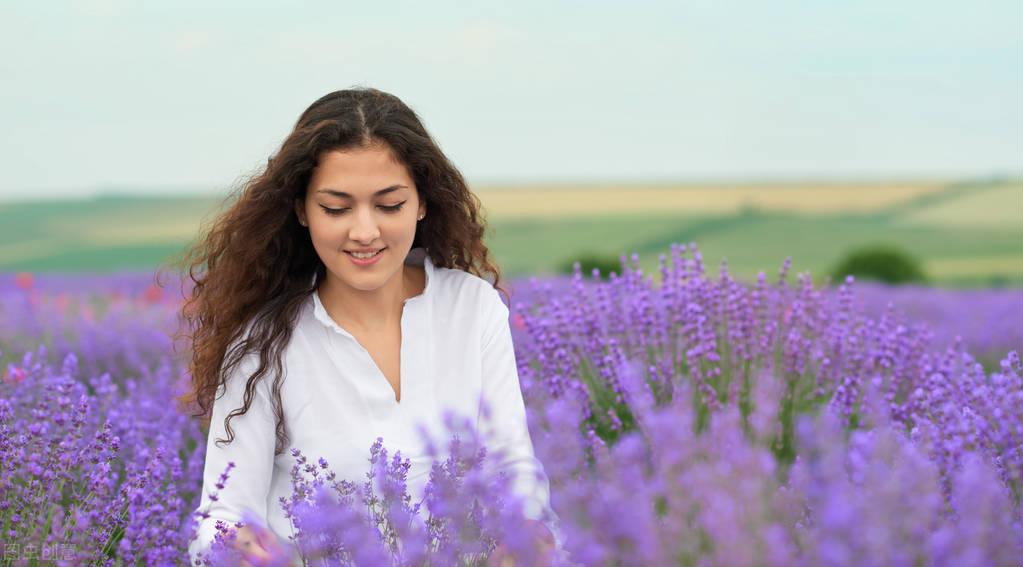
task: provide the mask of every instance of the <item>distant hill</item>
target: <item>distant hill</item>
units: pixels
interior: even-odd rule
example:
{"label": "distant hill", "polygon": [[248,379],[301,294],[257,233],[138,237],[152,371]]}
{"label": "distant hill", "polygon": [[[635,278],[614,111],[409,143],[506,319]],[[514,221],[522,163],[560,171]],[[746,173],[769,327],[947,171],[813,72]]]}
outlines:
{"label": "distant hill", "polygon": [[[774,274],[785,257],[793,257],[793,270],[809,270],[814,275],[826,273],[844,250],[869,242],[895,242],[918,256],[935,282],[950,285],[1023,284],[1023,230],[1017,211],[1023,210],[1023,183],[1009,179],[948,182],[835,183],[827,182],[604,186],[496,187],[477,189],[494,229],[487,242],[508,276],[552,273],[568,260],[585,253],[612,255],[639,252],[643,269],[654,271],[658,255],[667,252],[670,242],[697,242],[710,271],[726,258],[731,272],[749,280],[760,270]],[[204,219],[209,220],[221,203],[220,197],[157,198],[110,196],[93,199],[0,204],[0,271],[74,271],[103,272],[129,269],[148,270],[182,250],[195,238]]]}

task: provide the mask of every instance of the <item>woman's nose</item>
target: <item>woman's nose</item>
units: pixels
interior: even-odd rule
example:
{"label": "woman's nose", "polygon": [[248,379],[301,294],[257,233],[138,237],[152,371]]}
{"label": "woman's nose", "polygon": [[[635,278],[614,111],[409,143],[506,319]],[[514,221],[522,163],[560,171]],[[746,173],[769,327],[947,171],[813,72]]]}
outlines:
{"label": "woman's nose", "polygon": [[350,230],[349,238],[354,241],[367,244],[379,237],[380,233],[377,223],[371,211],[364,209],[357,211],[353,219],[353,224]]}

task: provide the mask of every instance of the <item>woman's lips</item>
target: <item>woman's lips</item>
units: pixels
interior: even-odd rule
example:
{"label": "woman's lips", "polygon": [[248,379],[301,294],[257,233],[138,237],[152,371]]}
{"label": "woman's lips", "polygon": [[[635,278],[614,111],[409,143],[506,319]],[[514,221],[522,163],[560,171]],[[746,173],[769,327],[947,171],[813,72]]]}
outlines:
{"label": "woman's lips", "polygon": [[355,255],[364,256],[372,251],[352,251],[346,250],[345,253],[353,263],[359,266],[368,266],[373,264],[381,258],[383,252],[387,248],[382,248],[377,250],[367,257],[359,257]]}

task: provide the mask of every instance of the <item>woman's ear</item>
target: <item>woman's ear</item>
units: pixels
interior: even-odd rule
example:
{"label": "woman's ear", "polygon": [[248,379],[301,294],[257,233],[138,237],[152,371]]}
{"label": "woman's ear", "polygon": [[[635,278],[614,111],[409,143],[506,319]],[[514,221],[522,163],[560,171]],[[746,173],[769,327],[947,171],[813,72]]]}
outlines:
{"label": "woman's ear", "polygon": [[419,210],[418,208],[417,216],[417,220],[421,220],[420,221],[424,218],[426,213],[426,209],[425,202],[421,201],[420,200]]}
{"label": "woman's ear", "polygon": [[301,226],[308,227],[308,221],[306,216],[305,207],[305,203],[304,199],[296,198],[294,203],[295,213]]}

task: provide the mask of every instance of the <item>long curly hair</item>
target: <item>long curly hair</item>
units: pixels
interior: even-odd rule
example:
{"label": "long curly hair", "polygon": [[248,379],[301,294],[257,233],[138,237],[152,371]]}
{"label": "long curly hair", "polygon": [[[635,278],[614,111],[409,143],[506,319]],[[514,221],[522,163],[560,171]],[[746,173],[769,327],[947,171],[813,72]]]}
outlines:
{"label": "long curly hair", "polygon": [[255,175],[224,202],[224,210],[204,229],[200,240],[174,263],[183,271],[182,333],[177,336],[189,347],[188,388],[176,401],[208,426],[216,393],[247,355],[258,355],[258,367],[247,379],[242,406],[231,411],[224,421],[228,439],[218,439],[216,443],[231,443],[234,438],[230,420],[249,411],[259,380],[271,380],[271,405],[276,418],[275,455],[284,451],[289,439],[283,413],[280,391],[283,379],[282,354],[290,339],[301,307],[327,272],[313,247],[308,230],[300,225],[294,210],[295,199],[304,197],[313,170],[323,152],[367,147],[375,143],[385,143],[408,170],[429,213],[417,226],[413,246],[423,246],[435,266],[459,269],[489,279],[499,291],[500,272],[483,241],[486,227],[478,198],[470,191],[463,177],[431,138],[416,113],[393,94],[370,88],[355,88],[333,92],[315,101],[300,116],[294,128],[262,172]]}

